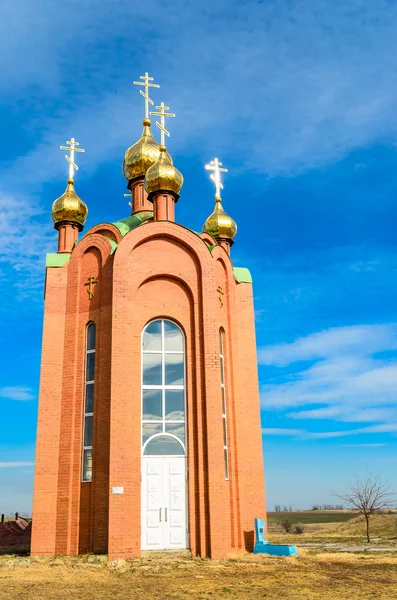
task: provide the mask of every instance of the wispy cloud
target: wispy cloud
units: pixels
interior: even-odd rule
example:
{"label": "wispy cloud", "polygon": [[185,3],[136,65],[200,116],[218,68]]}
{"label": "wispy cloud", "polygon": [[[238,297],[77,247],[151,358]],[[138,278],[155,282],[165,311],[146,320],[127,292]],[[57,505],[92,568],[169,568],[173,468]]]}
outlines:
{"label": "wispy cloud", "polygon": [[382,443],[369,443],[365,444],[340,444],[341,447],[372,447],[370,448],[377,447],[383,447],[387,445],[388,444]]}
{"label": "wispy cloud", "polygon": [[[397,432],[397,325],[393,323],[384,325],[356,326],[330,329],[300,338],[289,344],[281,344],[259,350],[259,361],[272,368],[272,382],[263,385],[261,389],[262,408],[268,410],[276,408],[285,412],[285,416],[290,419],[309,422],[327,420],[349,423],[367,423],[372,425],[344,430],[301,433],[303,437],[315,439],[337,438],[348,435]],[[297,429],[290,429],[290,435],[297,435]]]}
{"label": "wispy cloud", "polygon": [[[41,221],[42,211],[37,201],[31,196],[20,194],[13,196],[0,191],[0,227],[2,234],[0,238],[0,264],[1,268],[0,279],[1,286],[8,289],[8,301],[20,300],[28,296],[40,299],[44,280],[44,258],[46,251],[54,250],[54,238],[51,227],[43,226]],[[10,289],[10,280],[14,289],[11,298]],[[2,298],[7,301],[7,295]]]}
{"label": "wispy cloud", "polygon": [[332,359],[333,357],[365,356],[387,349],[397,349],[397,327],[394,323],[386,325],[371,325],[334,328],[316,333],[300,338],[289,344],[280,344],[267,348],[261,348],[258,352],[258,360],[260,364],[268,365],[285,366],[297,361],[317,360],[323,358]]}
{"label": "wispy cloud", "polygon": [[[101,143],[91,146],[102,150],[90,159],[98,162],[115,144],[116,129],[110,129],[108,136],[102,128],[119,120],[130,120],[139,104],[137,95],[128,110],[127,105],[132,95],[125,92],[126,82],[137,76],[130,71],[131,64],[141,67],[139,54],[145,53],[146,60],[171,86],[163,90],[179,117],[180,127],[174,143],[190,147],[194,138],[198,148],[211,132],[215,146],[239,147],[239,156],[249,168],[270,173],[307,169],[339,158],[352,149],[397,130],[395,73],[397,43],[393,24],[397,18],[397,7],[386,0],[374,2],[354,0],[330,4],[325,0],[303,4],[297,1],[252,5],[231,0],[222,0],[214,6],[197,6],[177,0],[170,3],[160,22],[152,21],[150,37],[138,26],[134,32],[134,42],[130,41],[130,22],[138,23],[158,8],[154,0],[139,8],[122,1],[111,4],[112,19],[108,18],[110,2],[99,4],[89,0],[82,4],[71,0],[66,8],[41,0],[33,6],[26,0],[15,10],[11,0],[6,0],[7,7],[0,31],[6,49],[2,85],[10,94],[32,84],[45,91],[45,99],[52,108],[42,125],[48,142],[56,129],[60,130],[60,121],[77,123],[87,116],[87,128],[96,132],[101,124]],[[105,38],[118,44],[118,65],[107,63],[100,42]],[[123,94],[127,106],[117,115],[120,99]],[[229,99],[243,93],[244,101],[232,104]],[[89,61],[76,61],[81,56],[89,56]],[[106,94],[114,100],[103,103]],[[248,138],[251,144],[241,143]]]}
{"label": "wispy cloud", "polygon": [[[385,433],[391,433],[393,434],[397,432],[397,423],[385,424],[347,430],[329,431],[322,431],[312,432],[305,429],[283,428],[262,428],[262,435],[267,436],[293,437],[297,439],[308,440],[332,439],[354,435]],[[378,444],[353,444],[356,445],[380,445]]]}
{"label": "wispy cloud", "polygon": [[0,388],[0,398],[3,398],[20,401],[27,401],[35,399],[35,396],[30,388],[21,386],[12,386]]}
{"label": "wispy cloud", "polygon": [[278,428],[262,428],[262,435],[267,436],[297,436],[304,435],[305,431],[300,429]]}
{"label": "wispy cloud", "polygon": [[33,467],[35,463],[33,462],[0,462],[0,468],[10,468],[29,467]]}

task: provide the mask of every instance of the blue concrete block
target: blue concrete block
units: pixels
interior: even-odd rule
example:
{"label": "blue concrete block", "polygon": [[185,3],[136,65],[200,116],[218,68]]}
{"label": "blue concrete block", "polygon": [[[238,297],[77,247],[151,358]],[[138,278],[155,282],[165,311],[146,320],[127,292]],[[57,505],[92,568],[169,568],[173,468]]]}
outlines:
{"label": "blue concrete block", "polygon": [[265,520],[256,518],[255,521],[255,533],[256,539],[254,547],[254,554],[262,553],[274,556],[298,556],[298,552],[296,546],[280,545],[272,544],[265,540]]}
{"label": "blue concrete block", "polygon": [[284,545],[280,545],[272,544],[268,542],[262,543],[256,542],[254,548],[254,554],[265,554],[273,556],[298,556],[298,552],[296,546]]}

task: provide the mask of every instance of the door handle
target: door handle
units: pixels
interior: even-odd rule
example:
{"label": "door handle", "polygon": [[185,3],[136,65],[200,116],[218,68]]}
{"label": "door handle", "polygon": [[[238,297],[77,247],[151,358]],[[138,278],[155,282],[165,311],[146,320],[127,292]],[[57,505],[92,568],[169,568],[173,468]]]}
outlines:
{"label": "door handle", "polygon": [[165,509],[165,521],[166,523],[168,519],[167,518],[167,506]]}
{"label": "door handle", "polygon": [[159,508],[159,522],[163,521],[162,520],[162,510],[163,509]]}

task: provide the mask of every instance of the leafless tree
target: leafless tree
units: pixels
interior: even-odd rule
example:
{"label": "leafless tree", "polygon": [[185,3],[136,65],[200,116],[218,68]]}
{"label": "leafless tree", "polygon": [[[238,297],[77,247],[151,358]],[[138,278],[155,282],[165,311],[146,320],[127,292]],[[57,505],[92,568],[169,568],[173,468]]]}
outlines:
{"label": "leafless tree", "polygon": [[366,529],[367,541],[370,542],[369,526],[371,517],[375,514],[380,513],[394,506],[395,494],[390,492],[390,487],[382,483],[380,477],[376,477],[369,473],[364,479],[346,483],[346,492],[343,494],[333,494],[339,498],[353,511],[364,516],[366,524]]}

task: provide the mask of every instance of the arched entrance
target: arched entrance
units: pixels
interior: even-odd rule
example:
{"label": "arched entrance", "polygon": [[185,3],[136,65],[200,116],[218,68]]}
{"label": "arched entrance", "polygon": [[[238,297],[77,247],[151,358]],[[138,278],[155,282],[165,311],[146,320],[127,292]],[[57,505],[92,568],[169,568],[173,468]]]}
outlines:
{"label": "arched entrance", "polygon": [[149,323],[143,331],[142,338],[142,460],[141,503],[141,548],[145,550],[179,549],[188,547],[187,514],[186,442],[185,361],[185,343],[184,334],[176,324],[167,320],[156,320]]}

